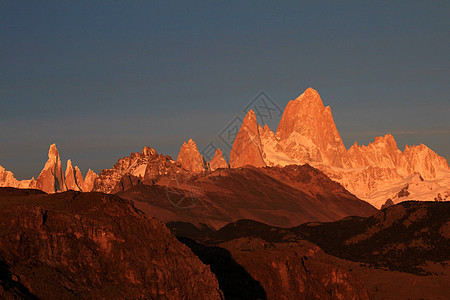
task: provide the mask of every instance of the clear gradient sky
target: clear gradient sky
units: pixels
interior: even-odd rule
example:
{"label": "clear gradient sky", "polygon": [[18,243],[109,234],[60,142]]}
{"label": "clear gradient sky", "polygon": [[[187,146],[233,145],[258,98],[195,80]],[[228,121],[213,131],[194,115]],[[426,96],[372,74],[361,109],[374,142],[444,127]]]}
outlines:
{"label": "clear gradient sky", "polygon": [[[450,159],[450,1],[271,1],[181,1],[95,1],[95,5],[87,1],[0,1],[0,164],[21,179],[37,176],[45,163],[49,144],[56,143],[64,164],[69,157],[85,173],[89,167],[97,172],[111,167],[119,158],[141,150],[145,144],[176,158],[182,142],[192,137],[202,149],[223,130],[262,89],[282,108],[310,86],[319,92],[325,105],[330,105],[338,129],[348,149],[355,141],[366,145],[376,136],[392,133],[403,151],[405,144],[425,144],[446,158]],[[278,120],[272,120],[271,130],[276,130]]]}

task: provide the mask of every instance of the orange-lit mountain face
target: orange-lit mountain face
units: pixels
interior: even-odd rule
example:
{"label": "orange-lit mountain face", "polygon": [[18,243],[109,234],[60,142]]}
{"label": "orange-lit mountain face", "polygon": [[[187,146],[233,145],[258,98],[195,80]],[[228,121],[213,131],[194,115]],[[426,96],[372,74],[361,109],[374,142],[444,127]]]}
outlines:
{"label": "orange-lit mountain face", "polygon": [[393,136],[388,134],[383,137],[378,137],[367,146],[354,145],[347,151],[337,130],[329,107],[324,107],[318,92],[309,87],[305,92],[296,99],[289,102],[286,108],[275,134],[266,125],[264,128],[258,125],[251,110],[247,115],[234,143],[230,158],[230,166],[237,167],[246,165],[263,166],[270,166],[308,163],[321,170],[334,180],[340,183],[350,191],[360,198],[379,208],[389,199],[396,203],[406,200],[446,200],[450,195],[450,171],[447,161],[438,155],[425,145],[413,146],[407,146],[403,152],[399,150]]}
{"label": "orange-lit mountain face", "polygon": [[98,177],[91,169],[84,179],[80,171],[69,159],[64,173],[56,146],[51,144],[49,151],[49,158],[38,178],[20,181],[16,180],[13,173],[0,167],[0,187],[35,188],[51,193],[69,190],[84,191],[97,191],[112,193],[123,191],[140,183],[152,185],[164,178],[179,176],[185,178],[204,176],[218,169],[237,168],[248,165],[256,167],[296,165],[308,164],[320,170],[358,197],[379,208],[386,203],[396,203],[407,200],[442,201],[450,198],[450,171],[447,161],[423,144],[416,146],[406,146],[404,151],[399,150],[393,136],[389,134],[379,137],[367,146],[355,144],[346,150],[333,119],[330,107],[325,107],[319,94],[313,88],[308,88],[304,93],[287,104],[276,132],[272,131],[267,125],[263,127],[257,123],[256,115],[251,109],[247,114],[234,141],[230,155],[229,166],[224,158],[221,150],[217,149],[213,159],[206,161],[200,153],[195,142],[191,139],[184,143],[176,160],[158,153],[153,148],[145,147],[142,151],[120,159],[112,168],[103,170]]}
{"label": "orange-lit mountain face", "polygon": [[[349,217],[336,222],[318,223],[306,223],[294,228],[283,228],[271,226],[251,220],[241,220],[226,225],[218,230],[200,233],[185,226],[183,231],[179,230],[180,224],[173,224],[172,230],[203,262],[211,265],[220,283],[226,281],[234,288],[223,288],[224,295],[231,298],[236,293],[245,294],[252,286],[258,292],[258,287],[267,293],[267,299],[447,299],[448,290],[450,231],[450,202],[434,202],[406,201],[383,210],[368,218],[358,217]],[[237,268],[232,268],[232,259],[242,265],[260,286],[244,277],[240,280],[235,279],[239,273]]]}

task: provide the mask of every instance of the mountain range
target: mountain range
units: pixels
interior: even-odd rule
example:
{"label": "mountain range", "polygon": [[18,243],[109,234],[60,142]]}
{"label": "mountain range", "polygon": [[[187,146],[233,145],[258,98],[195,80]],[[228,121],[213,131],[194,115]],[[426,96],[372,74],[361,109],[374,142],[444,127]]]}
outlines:
{"label": "mountain range", "polygon": [[399,150],[393,136],[389,134],[375,138],[374,142],[366,146],[360,146],[356,143],[347,151],[338,132],[332,116],[330,107],[325,107],[318,93],[313,88],[309,88],[296,99],[289,102],[285,109],[278,127],[276,133],[272,132],[268,126],[258,126],[254,111],[248,112],[233,145],[230,155],[230,167],[235,168],[250,164],[257,167],[308,163],[326,174],[332,179],[340,183],[353,194],[379,208],[389,200],[395,203],[407,200],[446,200],[450,195],[450,170],[447,161],[423,144],[416,146],[406,146],[403,152]]}
{"label": "mountain range", "polygon": [[83,191],[99,191],[107,193],[121,192],[139,183],[151,185],[175,176],[186,178],[206,176],[219,169],[235,169],[246,166],[269,167],[307,164],[321,171],[331,179],[339,183],[358,198],[366,201],[377,208],[407,200],[444,201],[450,197],[450,170],[447,161],[423,144],[416,146],[406,146],[403,151],[399,150],[394,137],[389,134],[376,138],[368,146],[355,144],[347,150],[344,145],[334,122],[330,107],[325,107],[318,92],[309,87],[304,93],[287,104],[275,133],[267,126],[259,125],[254,110],[249,110],[237,134],[231,149],[229,165],[218,148],[213,159],[206,161],[199,152],[196,143],[191,139],[183,144],[176,160],[157,153],[155,149],[145,146],[142,151],[120,159],[112,168],[103,170],[98,176],[91,170],[83,177],[79,170],[69,159],[64,173],[55,144],[50,146],[48,160],[37,179],[17,181],[13,174],[0,166],[0,187],[36,188],[49,193],[60,192],[68,190]]}
{"label": "mountain range", "polygon": [[8,187],[21,188],[38,189],[48,193],[64,192],[70,190],[88,192],[92,190],[94,182],[98,175],[90,169],[88,171],[84,179],[80,170],[76,165],[74,168],[70,159],[67,162],[65,172],[63,170],[59,153],[55,144],[51,144],[49,150],[48,155],[48,159],[37,179],[23,180],[20,181],[15,178],[13,173],[0,166],[0,187]]}
{"label": "mountain range", "polygon": [[318,93],[310,88],[296,99],[288,103],[276,132],[258,123],[255,111],[249,109],[235,138],[228,163],[219,148],[209,162],[203,157],[192,138],[183,143],[176,159],[148,147],[119,159],[111,168],[102,170],[98,176],[90,169],[84,178],[79,168],[69,159],[64,170],[55,144],[50,146],[47,161],[37,179],[17,181],[12,172],[0,167],[0,299],[13,299],[273,299],[444,299],[448,296],[450,225],[449,213],[450,171],[447,161],[424,145],[406,147],[400,151],[392,134],[378,137],[367,146],[354,145],[346,150],[329,109],[324,106]]}

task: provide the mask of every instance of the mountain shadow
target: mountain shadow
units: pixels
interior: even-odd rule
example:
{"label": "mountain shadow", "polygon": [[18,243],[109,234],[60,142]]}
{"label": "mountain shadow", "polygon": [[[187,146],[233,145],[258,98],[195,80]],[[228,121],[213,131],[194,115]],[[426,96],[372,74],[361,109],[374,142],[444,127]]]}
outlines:
{"label": "mountain shadow", "polygon": [[210,266],[212,271],[216,276],[219,282],[219,287],[223,292],[226,299],[268,299],[265,291],[258,281],[257,281],[240,265],[233,259],[229,251],[220,247],[202,245],[193,240],[188,238],[178,237],[179,241],[189,247],[194,254],[198,256],[203,263]]}
{"label": "mountain shadow", "polygon": [[[8,265],[4,262],[0,260],[0,299],[7,295],[11,296],[18,299],[39,299],[31,293],[20,281],[13,277]],[[4,292],[6,295],[2,295]]]}

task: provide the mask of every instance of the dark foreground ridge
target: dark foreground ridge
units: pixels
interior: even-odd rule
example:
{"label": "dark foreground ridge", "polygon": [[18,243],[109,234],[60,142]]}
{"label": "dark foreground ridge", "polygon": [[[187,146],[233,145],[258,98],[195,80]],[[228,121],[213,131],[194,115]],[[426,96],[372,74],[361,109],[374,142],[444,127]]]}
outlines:
{"label": "dark foreground ridge", "polygon": [[354,261],[364,262],[379,268],[424,275],[431,273],[420,267],[427,262],[444,262],[450,260],[450,202],[430,202],[408,201],[387,208],[370,218],[350,217],[337,222],[317,224],[308,223],[292,229],[292,231],[303,235],[307,239],[318,245],[328,253],[338,257]]}
{"label": "dark foreground ridge", "polygon": [[113,195],[93,193],[67,192],[49,195],[37,190],[19,190],[11,188],[0,188],[0,298],[5,299],[25,298],[54,299],[155,299],[218,299],[222,297],[216,278],[204,264],[185,246],[177,241],[162,222],[147,217],[135,208],[132,203]]}
{"label": "dark foreground ridge", "polygon": [[213,244],[222,243],[242,237],[249,237],[260,238],[268,242],[277,243],[297,241],[304,239],[316,244],[329,254],[348,260],[367,263],[376,267],[422,275],[427,274],[420,266],[428,262],[443,262],[450,261],[450,202],[430,202],[408,201],[385,209],[371,217],[348,217],[336,222],[311,222],[292,228],[283,228],[271,226],[251,220],[240,220],[229,224],[214,232],[204,235],[202,240]]}
{"label": "dark foreground ridge", "polygon": [[0,299],[7,299],[203,299],[406,299],[410,298],[443,299],[447,296],[449,274],[450,202],[405,202],[385,209],[370,217],[348,217],[336,222],[310,222],[296,227],[286,228],[269,225],[253,220],[241,220],[230,223],[218,230],[213,230],[205,224],[191,224],[187,222],[173,222],[168,225],[178,238],[171,234],[164,224],[136,208],[132,202],[113,195],[98,193],[65,192],[49,195],[37,190],[19,190],[11,188],[0,188]]}
{"label": "dark foreground ridge", "polygon": [[[202,261],[216,262],[232,261],[245,269],[248,276],[260,284],[269,299],[280,299],[292,297],[299,299],[374,299],[405,299],[409,298],[444,299],[447,292],[450,269],[450,202],[419,202],[411,201],[401,203],[383,210],[371,217],[348,217],[336,222],[316,222],[290,228],[276,227],[252,220],[240,220],[229,224],[212,233],[192,228],[192,237],[189,233],[189,226],[183,223],[183,235],[195,238],[196,242],[186,238],[178,238],[184,243],[189,246]],[[218,276],[219,284],[234,284],[229,279],[236,275],[223,264],[211,269]],[[236,285],[232,290],[236,290],[240,285]]]}

